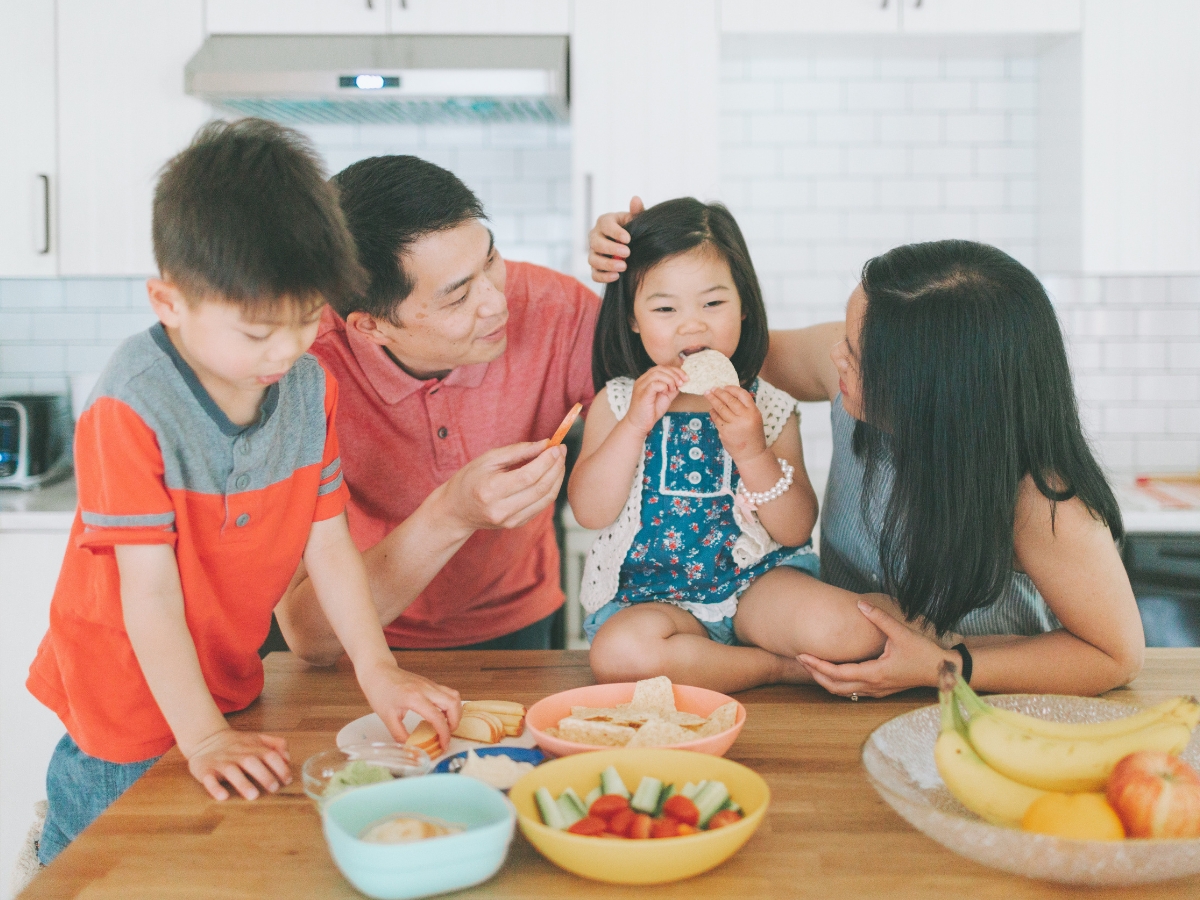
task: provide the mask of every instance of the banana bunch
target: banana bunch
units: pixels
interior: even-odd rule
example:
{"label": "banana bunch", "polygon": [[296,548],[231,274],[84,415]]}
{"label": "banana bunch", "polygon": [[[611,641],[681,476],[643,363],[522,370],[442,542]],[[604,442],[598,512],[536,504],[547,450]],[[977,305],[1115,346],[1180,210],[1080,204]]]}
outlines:
{"label": "banana bunch", "polygon": [[956,677],[953,665],[943,664],[940,689],[941,731],[933,749],[938,770],[951,793],[966,807],[993,824],[1019,827],[1027,808],[1045,792],[1102,792],[1113,768],[1125,755],[1142,750],[1158,750],[1177,755],[1186,747],[1200,719],[1200,701],[1179,696],[1122,719],[1096,723],[1058,723],[991,706],[978,697],[965,682]]}

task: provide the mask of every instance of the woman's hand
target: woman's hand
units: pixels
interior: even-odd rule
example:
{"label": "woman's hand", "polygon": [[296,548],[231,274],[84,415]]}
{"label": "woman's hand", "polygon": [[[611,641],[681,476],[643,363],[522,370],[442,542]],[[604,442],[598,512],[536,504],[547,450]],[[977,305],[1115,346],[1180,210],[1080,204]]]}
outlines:
{"label": "woman's hand", "polygon": [[944,649],[915,627],[864,601],[859,601],[858,606],[863,615],[884,633],[887,639],[883,653],[878,658],[859,663],[834,664],[803,653],[798,658],[817,683],[833,694],[846,697],[855,694],[861,697],[882,697],[914,687],[936,687],[938,667],[943,660],[948,660],[958,665],[961,661],[957,652]]}
{"label": "woman's hand", "polygon": [[753,397],[749,392],[738,386],[728,386],[714,389],[705,395],[712,407],[711,418],[716,426],[723,446],[734,460],[739,463],[757,456],[767,450],[762,417]]}
{"label": "woman's hand", "polygon": [[670,366],[655,366],[644,373],[634,382],[629,409],[625,420],[645,438],[678,395],[683,384],[687,379],[687,375],[680,367]]}
{"label": "woman's hand", "polygon": [[593,280],[600,283],[610,283],[616,281],[621,273],[626,267],[625,259],[630,253],[628,245],[630,237],[623,227],[635,216],[644,211],[644,205],[639,197],[635,196],[631,200],[628,212],[607,213],[600,216],[589,234],[589,252],[588,261],[592,271]]}

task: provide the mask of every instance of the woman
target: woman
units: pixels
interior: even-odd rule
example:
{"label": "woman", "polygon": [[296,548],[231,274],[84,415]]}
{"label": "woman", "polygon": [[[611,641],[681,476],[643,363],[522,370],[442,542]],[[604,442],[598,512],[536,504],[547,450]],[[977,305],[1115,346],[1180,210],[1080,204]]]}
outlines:
{"label": "woman", "polygon": [[[875,660],[837,665],[808,655],[799,658],[815,681],[835,695],[878,697],[916,686],[934,686],[942,659],[970,669],[971,685],[985,691],[1096,694],[1128,682],[1141,668],[1145,643],[1138,610],[1115,543],[1123,534],[1118,506],[1082,434],[1061,332],[1045,290],[1029,270],[995,248],[962,240],[903,246],[869,262],[848,302],[846,321],[774,334],[763,376],[802,401],[832,400],[834,451],[821,521],[822,579],[860,593],[883,591],[894,596],[908,622],[865,602],[859,608],[888,638],[884,652]],[[624,214],[607,214],[592,232],[590,261],[597,281],[609,280],[624,267]]]}

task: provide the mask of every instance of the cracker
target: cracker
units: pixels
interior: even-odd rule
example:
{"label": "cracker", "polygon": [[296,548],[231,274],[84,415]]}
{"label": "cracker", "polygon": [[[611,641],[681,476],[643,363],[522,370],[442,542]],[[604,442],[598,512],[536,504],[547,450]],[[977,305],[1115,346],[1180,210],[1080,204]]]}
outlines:
{"label": "cracker", "polygon": [[667,676],[659,676],[651,679],[640,680],[636,683],[632,699],[627,706],[628,709],[659,713],[662,718],[666,718],[672,713],[676,712],[672,683]]}
{"label": "cracker", "polygon": [[571,716],[579,719],[604,721],[614,724],[627,725],[637,727],[653,718],[653,713],[619,708],[593,708],[574,705],[571,709]]}
{"label": "cracker", "polygon": [[558,722],[558,736],[564,740],[602,746],[626,746],[635,734],[635,728],[592,720],[585,720],[572,717],[566,717]]}
{"label": "cracker", "polygon": [[729,359],[718,351],[707,349],[687,356],[682,363],[682,369],[690,376],[680,389],[682,393],[702,395],[718,387],[739,385],[740,381],[737,371]]}
{"label": "cracker", "polygon": [[738,703],[734,701],[729,701],[716,709],[709,717],[706,724],[698,730],[699,736],[705,737],[717,734],[732,728],[736,721]]}
{"label": "cracker", "polygon": [[696,735],[680,726],[663,720],[653,720],[641,726],[626,746],[631,748],[638,747],[659,747],[687,742],[696,739]]}
{"label": "cracker", "polygon": [[694,728],[703,726],[708,722],[708,718],[691,713],[681,711],[677,711],[670,714],[665,719],[671,723],[688,728]]}

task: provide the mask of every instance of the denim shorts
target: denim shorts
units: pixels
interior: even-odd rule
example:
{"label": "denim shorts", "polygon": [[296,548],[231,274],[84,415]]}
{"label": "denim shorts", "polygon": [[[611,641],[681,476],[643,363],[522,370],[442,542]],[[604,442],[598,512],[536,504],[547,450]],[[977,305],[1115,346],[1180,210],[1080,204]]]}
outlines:
{"label": "denim shorts", "polygon": [[48,810],[38,848],[39,861],[46,866],[72,841],[156,762],[159,757],[132,763],[113,763],[90,756],[81,751],[69,734],[64,736],[57,745],[50,761],[46,779]]}
{"label": "denim shorts", "polygon": [[[819,579],[819,558],[812,548],[811,540],[794,552],[780,560],[780,564],[797,569]],[[616,613],[635,604],[612,600],[585,618],[583,624],[585,634],[589,642],[593,641],[600,627]],[[705,629],[710,639],[722,644],[733,646],[738,645],[732,617],[725,617],[717,621],[709,622],[698,620]]]}

